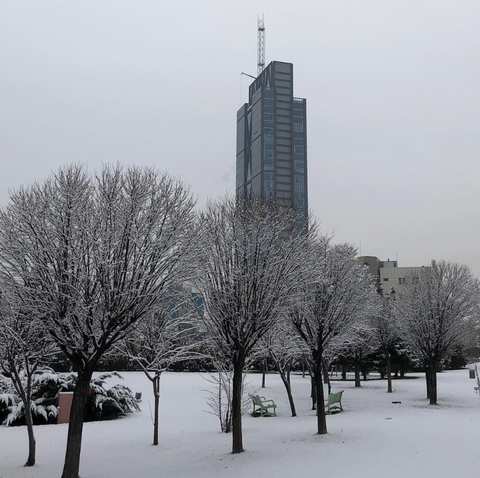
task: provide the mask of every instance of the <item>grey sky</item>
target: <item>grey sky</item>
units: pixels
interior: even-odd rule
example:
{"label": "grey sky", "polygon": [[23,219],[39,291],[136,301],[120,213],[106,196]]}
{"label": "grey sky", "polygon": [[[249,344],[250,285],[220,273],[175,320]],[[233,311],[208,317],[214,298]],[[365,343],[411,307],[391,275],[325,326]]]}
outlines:
{"label": "grey sky", "polygon": [[362,242],[362,254],[394,259],[398,252],[400,265],[423,265],[435,257],[466,263],[480,276],[480,116],[480,3],[476,0],[404,0],[256,1],[248,0],[148,1],[138,0],[26,1],[0,0],[0,204],[7,203],[7,189],[45,178],[52,169],[71,161],[84,161],[92,167],[111,161],[154,165],[190,183],[201,204],[228,191],[233,192],[235,179],[235,113],[245,98],[249,81],[240,72],[256,73],[256,14],[264,11],[267,31],[267,59],[294,62],[295,94],[308,100],[309,203],[327,233],[335,232],[335,241]]}

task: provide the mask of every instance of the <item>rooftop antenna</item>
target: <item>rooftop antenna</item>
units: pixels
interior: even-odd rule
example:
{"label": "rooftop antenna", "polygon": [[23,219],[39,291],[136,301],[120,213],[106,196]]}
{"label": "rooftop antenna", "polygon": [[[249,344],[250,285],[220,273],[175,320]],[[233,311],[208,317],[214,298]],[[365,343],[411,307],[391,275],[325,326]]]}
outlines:
{"label": "rooftop antenna", "polygon": [[257,16],[257,75],[261,74],[265,67],[265,29],[264,16],[262,13],[262,17]]}
{"label": "rooftop antenna", "polygon": [[251,78],[256,79],[256,77],[247,73],[243,72],[241,72],[241,75],[244,75]]}

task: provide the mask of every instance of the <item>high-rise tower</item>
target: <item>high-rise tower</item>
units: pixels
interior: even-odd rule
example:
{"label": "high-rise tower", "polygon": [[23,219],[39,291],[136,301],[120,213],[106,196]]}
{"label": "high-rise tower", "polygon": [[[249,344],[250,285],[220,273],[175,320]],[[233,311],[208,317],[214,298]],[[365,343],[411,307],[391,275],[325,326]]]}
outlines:
{"label": "high-rise tower", "polygon": [[249,88],[249,102],[243,105],[237,112],[236,191],[240,195],[261,197],[265,200],[273,200],[282,205],[294,208],[297,212],[296,226],[299,230],[305,225],[308,211],[307,170],[306,105],[306,100],[293,97],[293,65],[289,63],[273,61],[263,70]]}

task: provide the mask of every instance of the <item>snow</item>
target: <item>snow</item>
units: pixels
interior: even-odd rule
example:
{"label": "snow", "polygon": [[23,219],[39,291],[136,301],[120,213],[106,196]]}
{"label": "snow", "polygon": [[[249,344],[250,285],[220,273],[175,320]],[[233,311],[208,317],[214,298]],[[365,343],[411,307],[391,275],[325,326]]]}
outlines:
{"label": "snow", "polygon": [[[382,476],[397,478],[426,476],[444,478],[455,476],[469,478],[478,477],[480,441],[480,396],[474,392],[475,381],[469,379],[466,370],[438,374],[439,406],[429,406],[425,397],[425,380],[421,374],[414,375],[420,378],[393,381],[394,394],[386,394],[386,381],[373,380],[362,383],[362,389],[355,389],[352,382],[332,381],[333,391],[345,390],[342,401],[345,412],[327,417],[328,435],[315,435],[316,419],[310,408],[310,381],[298,375],[292,375],[292,387],[299,416],[291,419],[286,395],[280,377],[275,374],[267,375],[267,388],[260,390],[261,374],[247,376],[248,390],[254,389],[278,404],[276,418],[256,418],[244,415],[244,445],[246,452],[239,455],[230,455],[231,435],[220,433],[218,419],[207,413],[205,389],[212,386],[197,373],[163,373],[161,382],[160,446],[151,446],[153,430],[151,419],[152,394],[151,385],[142,373],[124,372],[125,384],[135,392],[143,392],[142,412],[130,414],[121,420],[85,423],[80,474],[82,478],[210,478],[220,476],[227,478],[254,477],[265,478],[299,478],[311,474],[336,478],[374,478]],[[31,469],[23,467],[27,454],[27,436],[25,427],[0,427],[0,478],[60,478],[63,462],[67,425],[35,426],[37,442],[37,465]]]}

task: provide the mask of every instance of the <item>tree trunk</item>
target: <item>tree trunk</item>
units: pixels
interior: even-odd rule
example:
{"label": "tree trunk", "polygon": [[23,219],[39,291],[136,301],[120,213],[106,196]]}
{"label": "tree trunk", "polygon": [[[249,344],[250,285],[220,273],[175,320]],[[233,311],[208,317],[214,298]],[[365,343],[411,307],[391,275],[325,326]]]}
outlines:
{"label": "tree trunk", "polygon": [[431,395],[431,387],[430,372],[428,366],[426,365],[425,371],[426,385],[427,395],[427,399],[430,399]]}
{"label": "tree trunk", "polygon": [[324,398],[323,383],[322,376],[322,364],[321,359],[315,368],[314,373],[314,377],[316,390],[317,406],[317,434],[326,434],[327,432],[326,417],[325,413]]}
{"label": "tree trunk", "polygon": [[287,368],[286,375],[287,380],[290,387],[291,389],[291,362],[290,360],[287,364]]}
{"label": "tree trunk", "polygon": [[437,403],[437,369],[436,365],[431,365],[429,371],[430,393],[429,397],[430,401],[430,405],[436,405]]}
{"label": "tree trunk", "polygon": [[24,404],[24,411],[26,420],[29,445],[29,454],[25,466],[34,466],[36,459],[36,444],[33,427],[33,420],[31,410],[31,401],[32,385],[33,371],[30,373],[27,372],[27,385],[25,389],[17,369],[12,363],[10,367],[13,372],[12,380],[16,390]]}
{"label": "tree trunk", "polygon": [[224,424],[224,433],[230,433],[232,429],[232,422],[230,412],[227,412],[227,413]]}
{"label": "tree trunk", "polygon": [[355,387],[361,387],[360,374],[360,361],[356,356],[355,358]]}
{"label": "tree trunk", "polygon": [[392,388],[391,366],[391,362],[390,355],[388,348],[385,353],[386,357],[387,381],[388,384],[387,389],[387,393],[392,393],[393,389]]}
{"label": "tree trunk", "polygon": [[345,381],[346,381],[347,377],[347,372],[346,365],[344,364],[342,364],[342,380]]}
{"label": "tree trunk", "polygon": [[268,366],[267,362],[267,358],[265,358],[262,364],[262,388],[265,388],[266,384],[266,375]]}
{"label": "tree trunk", "polygon": [[24,466],[32,466],[35,464],[36,456],[36,443],[34,435],[33,424],[33,420],[31,410],[31,401],[30,397],[27,397],[24,408],[27,427],[28,438],[29,442],[29,452],[27,461]]}
{"label": "tree trunk", "polygon": [[323,382],[324,384],[328,384],[329,380],[328,371],[326,366],[325,363],[322,363]]}
{"label": "tree trunk", "polygon": [[156,374],[153,380],[154,406],[154,428],[153,441],[153,445],[158,445],[159,441],[158,442],[159,430],[159,412],[160,390],[160,374]]}
{"label": "tree trunk", "polygon": [[234,454],[243,452],[242,425],[242,392],[243,370],[244,360],[240,360],[234,364],[232,399],[232,453]]}
{"label": "tree trunk", "polygon": [[291,410],[292,417],[296,417],[297,416],[294,402],[293,397],[291,391],[291,386],[288,377],[285,373],[285,372],[277,362],[277,368],[281,377],[283,383],[285,387],[287,394]]}
{"label": "tree trunk", "polygon": [[83,428],[85,411],[88,395],[88,391],[92,374],[92,371],[79,372],[73,397],[69,421],[68,433],[65,460],[62,476],[62,478],[78,478],[79,474],[79,469]]}
{"label": "tree trunk", "polygon": [[330,379],[327,368],[325,363],[323,363],[324,385],[325,384],[329,385],[328,386],[328,394],[332,393],[331,392],[331,386]]}
{"label": "tree trunk", "polygon": [[302,378],[305,378],[306,367],[305,364],[305,356],[302,356]]}
{"label": "tree trunk", "polygon": [[312,410],[315,410],[316,402],[316,390],[315,379],[313,373],[311,375],[311,392],[312,406]]}

